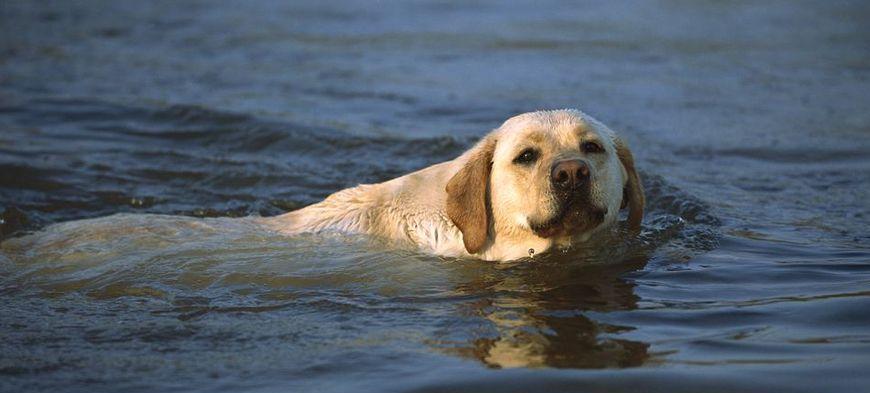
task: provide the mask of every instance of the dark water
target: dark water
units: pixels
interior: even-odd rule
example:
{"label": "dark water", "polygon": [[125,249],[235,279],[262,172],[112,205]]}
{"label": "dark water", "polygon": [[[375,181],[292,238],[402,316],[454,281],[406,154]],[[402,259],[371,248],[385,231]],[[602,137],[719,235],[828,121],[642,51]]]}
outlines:
{"label": "dark water", "polygon": [[[6,238],[0,249],[0,391],[502,391],[870,391],[870,85],[870,6],[865,2],[735,2],[677,0],[638,3],[354,2],[325,4],[272,2],[1,2],[0,15],[0,237]],[[341,187],[382,180],[453,157],[510,115],[535,109],[577,106],[626,135],[644,172],[650,206],[641,238],[507,265],[446,259],[380,247],[369,240],[327,236],[286,238],[252,229],[237,216],[278,214],[318,200]],[[141,230],[118,233],[107,219],[70,237],[65,225],[48,227],[35,242],[23,235],[55,223],[118,213],[157,213],[211,218],[200,220],[153,216],[141,219]]]}

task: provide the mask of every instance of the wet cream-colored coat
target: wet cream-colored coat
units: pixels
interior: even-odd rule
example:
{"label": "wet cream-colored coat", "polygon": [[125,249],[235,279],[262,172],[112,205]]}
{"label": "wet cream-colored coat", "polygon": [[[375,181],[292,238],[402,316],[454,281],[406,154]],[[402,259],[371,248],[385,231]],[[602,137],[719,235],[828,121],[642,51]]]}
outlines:
{"label": "wet cream-colored coat", "polygon": [[[620,207],[629,207],[629,227],[636,232],[642,219],[644,201],[642,188],[629,150],[613,131],[584,113],[574,110],[532,112],[513,117],[459,157],[382,183],[362,185],[337,192],[321,202],[280,216],[260,219],[263,224],[284,234],[314,233],[328,231],[371,235],[418,248],[432,254],[455,257],[470,257],[498,261],[517,259],[558,247],[591,240],[594,234],[611,227],[617,222]],[[544,220],[557,213],[558,208],[549,178],[551,162],[567,158],[582,158],[591,166],[591,203],[607,210],[604,221],[597,227],[547,238],[538,236],[531,228],[531,221]],[[520,167],[514,163],[515,156],[528,146],[539,150],[541,157],[534,167]],[[603,154],[585,154],[580,146],[585,141],[593,141],[603,147]]]}
{"label": "wet cream-colored coat", "polygon": [[268,226],[287,234],[328,231],[364,234],[411,243],[430,253],[448,256],[465,256],[461,233],[445,212],[447,197],[444,187],[461,166],[461,158],[453,161],[438,164],[383,183],[362,185],[334,193],[321,202],[277,217],[263,219]]}

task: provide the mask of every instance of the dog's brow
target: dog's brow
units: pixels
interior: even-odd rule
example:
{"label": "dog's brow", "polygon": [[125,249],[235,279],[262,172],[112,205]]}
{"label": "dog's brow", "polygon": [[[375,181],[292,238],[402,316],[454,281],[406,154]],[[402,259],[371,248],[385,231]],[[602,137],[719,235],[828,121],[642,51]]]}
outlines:
{"label": "dog's brow", "polygon": [[526,135],[524,139],[532,142],[536,142],[539,143],[545,140],[545,138],[544,134],[541,130],[535,129],[536,130],[529,131]]}
{"label": "dog's brow", "polygon": [[579,136],[579,140],[586,142],[601,142],[602,138],[597,133],[589,131],[585,131],[587,132],[580,133]]}
{"label": "dog's brow", "polygon": [[594,135],[594,133],[584,124],[578,124],[574,125],[573,130],[576,135],[581,138],[587,137],[590,135]]}

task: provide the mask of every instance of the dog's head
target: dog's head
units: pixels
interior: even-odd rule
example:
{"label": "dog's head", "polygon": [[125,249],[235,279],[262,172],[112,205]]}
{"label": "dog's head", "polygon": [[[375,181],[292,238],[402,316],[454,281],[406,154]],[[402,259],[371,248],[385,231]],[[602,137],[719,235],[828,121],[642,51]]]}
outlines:
{"label": "dog's head", "polygon": [[620,208],[629,207],[628,225],[633,232],[639,230],[644,208],[644,194],[630,151],[614,132],[596,120],[576,110],[559,110],[528,113],[512,117],[458,159],[464,164],[447,184],[447,214],[463,234],[463,241],[468,252],[473,254],[482,250],[491,236],[518,238],[533,236],[552,240],[558,244],[566,244],[588,235],[599,228],[615,224]]}

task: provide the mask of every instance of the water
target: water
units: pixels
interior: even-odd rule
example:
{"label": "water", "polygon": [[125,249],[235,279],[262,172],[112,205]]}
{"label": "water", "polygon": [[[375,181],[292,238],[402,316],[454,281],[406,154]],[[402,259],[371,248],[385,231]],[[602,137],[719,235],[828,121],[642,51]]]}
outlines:
{"label": "water", "polygon": [[[870,114],[866,111],[870,86],[870,8],[865,2],[771,2],[665,1],[636,3],[362,2],[330,3],[247,2],[243,5],[208,2],[5,2],[0,5],[0,212],[0,391],[475,391],[856,391],[867,390],[870,361]],[[580,107],[621,132],[633,147],[647,187],[650,206],[641,238],[505,264],[447,259],[387,248],[371,239],[330,236],[281,237],[249,226],[243,216],[278,214],[316,201],[336,190],[363,182],[381,181],[453,157],[510,115],[537,108]],[[140,222],[135,231],[118,231],[110,218],[84,224],[65,221],[119,214],[161,213],[124,218]]]}

